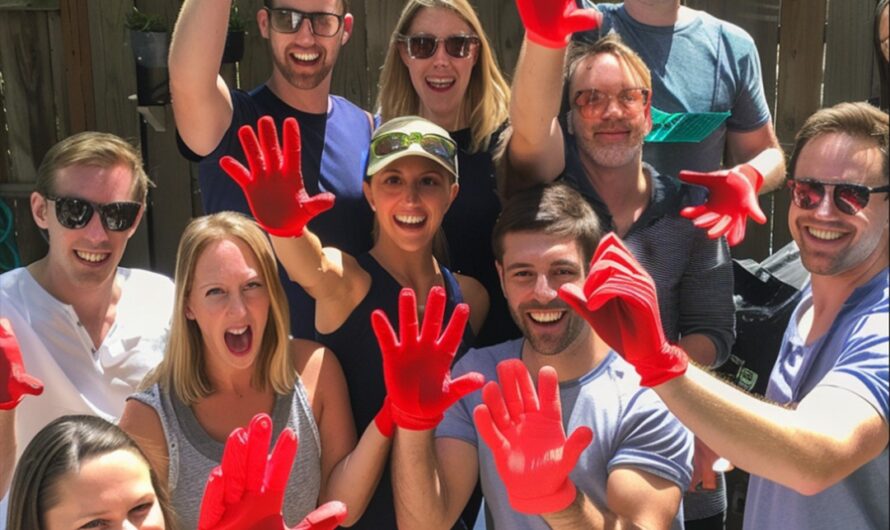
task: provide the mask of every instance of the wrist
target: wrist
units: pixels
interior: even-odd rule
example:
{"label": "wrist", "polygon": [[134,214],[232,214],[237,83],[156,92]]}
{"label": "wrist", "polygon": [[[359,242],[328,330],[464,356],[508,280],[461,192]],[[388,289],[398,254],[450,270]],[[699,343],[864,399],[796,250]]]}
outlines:
{"label": "wrist", "polygon": [[551,49],[564,49],[567,47],[570,37],[566,36],[560,39],[556,39],[548,37],[527,29],[526,32],[526,36],[527,40],[543,47]]}
{"label": "wrist", "polygon": [[566,478],[565,480],[556,491],[540,497],[520,497],[509,494],[510,506],[518,512],[526,514],[539,514],[560,512],[572,505],[577,496],[577,490],[574,484],[570,479]]}
{"label": "wrist", "polygon": [[684,374],[688,367],[688,355],[681,347],[666,343],[656,355],[654,355],[633,364],[641,379],[640,385],[646,387],[655,387]]}
{"label": "wrist", "polygon": [[738,165],[735,169],[745,177],[754,188],[755,192],[759,192],[763,185],[764,179],[763,175],[752,165],[747,163]]}

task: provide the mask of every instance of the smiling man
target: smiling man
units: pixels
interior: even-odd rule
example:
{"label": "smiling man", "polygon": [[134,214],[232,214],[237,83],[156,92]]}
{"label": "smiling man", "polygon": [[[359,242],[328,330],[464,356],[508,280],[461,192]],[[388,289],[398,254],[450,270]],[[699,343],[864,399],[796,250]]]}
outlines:
{"label": "smiling man", "polygon": [[[327,243],[357,256],[370,248],[372,215],[362,193],[363,177],[372,128],[371,115],[341,97],[330,95],[332,72],[342,48],[349,39],[353,24],[347,0],[266,0],[256,16],[259,32],[267,42],[273,69],[267,81],[247,92],[228,87],[218,72],[224,48],[231,0],[185,0],[176,23],[169,60],[170,82],[175,121],[184,146],[183,155],[199,163],[200,188],[205,214],[228,210],[251,215],[243,191],[219,167],[219,159],[229,154],[242,163],[247,163],[236,133],[242,125],[255,125],[261,116],[272,115],[280,131],[286,117],[296,117],[301,133],[302,173],[308,193],[331,192],[337,199],[333,209],[313,219],[309,227]],[[313,315],[315,311],[314,301],[281,271],[281,277],[291,309],[291,332],[295,337],[314,339]]]}
{"label": "smiling man", "polygon": [[[642,389],[630,366],[611,350],[556,294],[563,284],[583,285],[589,262],[601,234],[595,214],[581,196],[567,185],[556,183],[523,191],[506,202],[492,234],[498,274],[513,317],[524,337],[485,348],[471,350],[454,366],[452,378],[476,371],[492,382],[517,358],[532,375],[547,365],[558,373],[558,394],[566,433],[584,425],[593,431],[593,442],[582,451],[568,478],[575,495],[562,496],[561,503],[529,501],[517,507],[513,480],[502,478],[496,465],[500,450],[485,443],[474,423],[474,408],[483,402],[483,392],[473,392],[451,406],[435,432],[398,429],[393,447],[393,484],[399,528],[448,529],[457,518],[479,476],[493,528],[527,529],[612,528],[615,523],[651,528],[682,529],[682,515],[678,513],[682,494],[691,479],[692,438],[650,390]],[[540,469],[521,474],[520,480],[531,497],[547,497],[547,486],[530,483]],[[532,439],[541,430],[531,429]]]}
{"label": "smiling man", "polygon": [[47,255],[31,265],[0,274],[0,317],[9,319],[18,339],[26,371],[44,383],[44,394],[24,400],[13,410],[0,410],[0,486],[4,492],[12,475],[14,463],[32,437],[50,421],[64,414],[91,414],[114,422],[122,412],[126,397],[134,391],[145,374],[161,360],[167,338],[173,299],[173,282],[168,278],[148,271],[118,267],[128,241],[143,217],[149,181],[137,150],[122,139],[107,133],[86,132],[69,137],[50,148],[37,171],[36,189],[31,196],[31,211],[36,224],[47,233],[49,248]]}

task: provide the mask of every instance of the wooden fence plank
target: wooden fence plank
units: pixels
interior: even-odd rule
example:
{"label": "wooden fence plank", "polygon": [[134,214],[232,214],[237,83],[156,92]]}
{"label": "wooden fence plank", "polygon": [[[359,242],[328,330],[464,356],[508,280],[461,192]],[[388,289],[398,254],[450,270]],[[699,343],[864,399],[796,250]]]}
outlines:
{"label": "wooden fence plank", "polygon": [[874,0],[835,0],[828,3],[828,23],[826,27],[826,46],[823,105],[830,106],[843,101],[859,101],[868,99],[871,95],[871,79],[873,67],[873,16],[875,5]]}
{"label": "wooden fence plank", "polygon": [[89,11],[86,0],[62,0],[60,14],[60,35],[63,52],[63,61],[64,77],[58,77],[66,89],[66,104],[68,111],[67,128],[72,133],[96,129],[96,111],[95,107],[92,65],[92,55],[90,44]]}
{"label": "wooden fence plank", "polygon": [[93,81],[93,96],[95,111],[95,129],[116,134],[124,138],[139,140],[139,124],[135,102],[128,98],[135,93],[135,63],[129,41],[129,34],[124,25],[124,18],[134,4],[129,0],[94,0],[89,2],[90,44]]}
{"label": "wooden fence plank", "polygon": [[366,37],[367,74],[369,78],[369,103],[368,108],[372,113],[376,113],[376,102],[378,91],[378,79],[388,48],[390,39],[405,3],[398,1],[374,1],[366,2],[365,22],[367,30]]}

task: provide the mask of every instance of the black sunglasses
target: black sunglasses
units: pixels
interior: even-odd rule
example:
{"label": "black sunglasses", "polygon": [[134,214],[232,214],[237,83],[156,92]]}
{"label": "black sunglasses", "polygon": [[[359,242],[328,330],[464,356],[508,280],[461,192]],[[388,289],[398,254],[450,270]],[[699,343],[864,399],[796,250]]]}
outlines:
{"label": "black sunglasses", "polygon": [[60,224],[67,229],[80,229],[86,226],[92,218],[95,211],[98,211],[103,226],[110,231],[124,231],[132,227],[136,220],[142,206],[139,202],[126,201],[103,204],[94,203],[83,199],[67,197],[56,197],[47,195],[46,199],[55,203],[55,213]]}
{"label": "black sunglasses", "polygon": [[833,201],[838,210],[848,215],[854,215],[867,206],[872,193],[885,193],[890,192],[890,185],[873,188],[862,185],[852,184],[838,184],[822,182],[809,179],[789,179],[788,184],[794,204],[801,209],[809,210],[817,207],[822,201],[826,192],[826,186],[833,186]]}
{"label": "black sunglasses", "polygon": [[332,13],[322,12],[315,12],[309,13],[287,8],[275,8],[263,7],[267,11],[272,29],[281,33],[294,33],[298,31],[304,19],[308,19],[311,31],[315,36],[330,37],[335,36],[341,27],[344,16]]}
{"label": "black sunglasses", "polygon": [[480,40],[477,36],[471,35],[453,35],[446,37],[439,38],[432,35],[424,34],[418,34],[409,36],[400,35],[398,41],[405,44],[409,56],[413,59],[426,59],[432,57],[436,52],[440,41],[444,42],[446,53],[453,58],[465,58],[469,56],[476,47],[480,44]]}

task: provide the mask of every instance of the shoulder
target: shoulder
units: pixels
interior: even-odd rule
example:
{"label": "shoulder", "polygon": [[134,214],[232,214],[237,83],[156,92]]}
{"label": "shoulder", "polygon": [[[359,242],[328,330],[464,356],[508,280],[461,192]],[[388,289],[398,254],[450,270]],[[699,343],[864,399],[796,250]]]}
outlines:
{"label": "shoulder", "polygon": [[143,439],[155,441],[164,439],[164,429],[157,409],[150,402],[152,397],[157,397],[156,391],[157,385],[147,391],[128,398],[119,422],[120,428],[135,439]]}
{"label": "shoulder", "polygon": [[22,288],[24,276],[29,275],[25,267],[20,267],[4,273],[0,275],[0,293],[2,293],[4,301],[4,305],[9,302],[16,301],[20,298],[18,295]]}
{"label": "shoulder", "polygon": [[494,345],[481,348],[473,348],[467,351],[455,365],[452,371],[452,376],[456,377],[471,372],[479,372],[488,380],[497,380],[496,366],[504,360],[520,358],[523,339],[519,338]]}
{"label": "shoulder", "polygon": [[462,274],[454,273],[453,274],[461,290],[461,294],[468,305],[472,308],[484,306],[487,307],[488,303],[488,295],[486,290],[482,284],[474,278]]}
{"label": "shoulder", "polygon": [[127,289],[138,289],[143,291],[147,294],[155,293],[172,294],[174,290],[174,281],[167,276],[143,269],[131,269],[120,267],[118,269],[118,275],[125,283]]}
{"label": "shoulder", "polygon": [[303,339],[290,339],[290,350],[294,360],[294,364],[301,381],[310,397],[310,401],[314,395],[321,395],[326,391],[334,391],[345,383],[341,366],[338,360],[331,350],[319,343]]}

